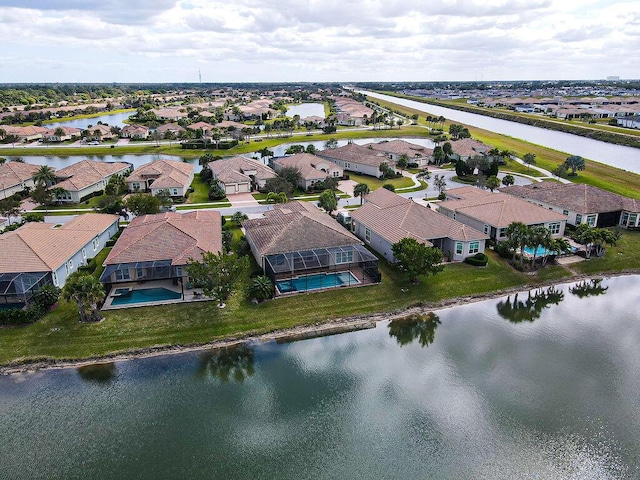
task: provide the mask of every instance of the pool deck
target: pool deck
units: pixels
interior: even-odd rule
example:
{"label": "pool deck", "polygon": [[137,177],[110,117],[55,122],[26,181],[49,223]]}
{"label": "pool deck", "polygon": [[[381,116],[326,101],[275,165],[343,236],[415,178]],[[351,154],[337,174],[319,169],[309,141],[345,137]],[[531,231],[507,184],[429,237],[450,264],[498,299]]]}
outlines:
{"label": "pool deck", "polygon": [[[114,285],[106,298],[101,310],[110,310],[152,306],[172,304],[187,303],[199,301],[207,301],[212,300],[202,295],[201,289],[188,289],[184,286],[184,292],[181,285],[174,285],[172,280],[163,280],[151,281],[143,283],[132,282],[120,283]],[[120,305],[112,305],[113,300],[119,296],[113,293],[119,289],[129,289],[134,290],[149,289],[152,288],[164,288],[183,295],[183,298],[148,302],[133,303]]]}
{"label": "pool deck", "polygon": [[307,294],[345,288],[354,288],[377,284],[369,275],[365,274],[362,268],[358,267],[353,267],[343,270],[328,271],[325,269],[311,269],[305,272],[301,272],[293,277],[289,275],[281,275],[275,281],[286,281],[294,278],[298,278],[307,275],[341,273],[349,272],[355,277],[358,282],[348,285],[342,285],[318,288],[307,290],[297,290],[282,292],[279,289],[276,284],[276,298],[281,298],[293,295]]}

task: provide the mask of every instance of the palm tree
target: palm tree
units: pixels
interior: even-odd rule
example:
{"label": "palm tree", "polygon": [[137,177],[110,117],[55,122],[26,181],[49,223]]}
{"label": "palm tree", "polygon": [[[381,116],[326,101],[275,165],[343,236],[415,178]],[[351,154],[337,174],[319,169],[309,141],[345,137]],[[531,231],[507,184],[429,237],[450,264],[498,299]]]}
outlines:
{"label": "palm tree", "polygon": [[37,171],[34,175],[34,181],[47,187],[51,186],[55,181],[56,177],[55,176],[55,171],[50,167],[46,165],[42,165]]}
{"label": "palm tree", "polygon": [[100,321],[102,318],[97,304],[104,299],[105,293],[102,285],[97,278],[90,274],[77,271],[68,276],[62,291],[62,295],[65,300],[76,302],[78,309],[81,321]]}
{"label": "palm tree", "polygon": [[538,246],[542,246],[544,248],[549,245],[551,239],[551,235],[550,231],[545,227],[540,225],[538,226],[534,226],[529,229],[528,241],[529,245],[533,248],[533,258],[532,263],[534,267],[538,253]]}
{"label": "palm tree", "polygon": [[531,165],[535,165],[536,163],[536,155],[533,153],[526,153],[523,157],[523,162],[528,166],[528,170],[529,170]]}
{"label": "palm tree", "polygon": [[506,235],[514,250],[512,261],[515,261],[516,254],[519,249],[520,252],[520,264],[523,268],[523,258],[524,248],[526,247],[528,239],[529,227],[521,222],[512,222],[507,228]]}
{"label": "palm tree", "polygon": [[364,196],[370,193],[370,189],[368,185],[365,183],[359,183],[354,187],[353,192],[354,196],[356,197],[360,197],[360,201],[362,206]]}
{"label": "palm tree", "polygon": [[275,288],[273,283],[269,277],[265,276],[256,276],[252,281],[249,287],[249,294],[251,298],[254,298],[260,302],[266,300],[273,298],[275,292]]}
{"label": "palm tree", "polygon": [[62,141],[62,137],[66,136],[65,135],[65,132],[63,128],[59,127],[57,127],[54,131],[54,137],[55,135],[58,139],[58,141]]}

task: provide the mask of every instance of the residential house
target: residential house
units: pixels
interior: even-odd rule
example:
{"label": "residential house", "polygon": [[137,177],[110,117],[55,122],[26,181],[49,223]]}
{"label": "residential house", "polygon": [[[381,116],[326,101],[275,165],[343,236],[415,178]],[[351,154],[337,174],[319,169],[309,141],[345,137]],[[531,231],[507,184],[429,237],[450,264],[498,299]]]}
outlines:
{"label": "residential house", "polygon": [[560,184],[552,182],[541,182],[523,186],[514,186],[503,188],[500,191],[523,199],[540,206],[568,216],[567,223],[574,226],[584,223],[593,227],[609,227],[620,226],[624,228],[635,228],[640,226],[640,200],[629,198],[588,185],[582,184]]}
{"label": "residential house", "polygon": [[172,132],[175,136],[179,136],[186,129],[175,123],[169,123],[167,124],[161,125],[157,127],[156,131],[164,137],[167,133]]}
{"label": "residential house", "polygon": [[118,230],[118,216],[104,214],[89,213],[75,217],[64,224],[36,222],[29,222],[14,231],[0,235],[0,304],[25,304],[44,285],[48,284],[63,287],[68,276],[95,256]]}
{"label": "residential house", "polygon": [[200,260],[204,252],[218,253],[222,251],[221,216],[219,212],[208,210],[198,210],[188,213],[167,212],[154,215],[146,215],[134,218],[121,234],[103,264],[105,268],[99,280],[109,288],[128,282],[140,283],[157,280],[172,280],[177,284],[186,285],[188,280],[185,268],[189,259]]}
{"label": "residential house", "polygon": [[50,188],[60,188],[66,191],[65,195],[56,197],[58,201],[70,203],[79,203],[99,192],[103,191],[110,178],[115,175],[125,175],[132,170],[132,165],[125,162],[101,162],[88,160],[84,160],[58,170],[55,173],[57,183]]}
{"label": "residential house", "polygon": [[210,137],[212,132],[215,127],[209,123],[200,121],[187,126],[186,128],[197,132],[201,132],[203,137]]}
{"label": "residential house", "polygon": [[487,157],[490,147],[477,140],[469,138],[465,138],[450,142],[452,147],[453,152],[451,156],[454,161],[460,160],[467,161],[470,159],[480,157]]}
{"label": "residential house", "polygon": [[377,177],[382,175],[379,168],[382,163],[386,163],[391,168],[395,171],[395,162],[389,159],[385,154],[363,146],[352,143],[341,147],[319,151],[316,155],[330,160],[345,170]]}
{"label": "residential house", "polygon": [[98,124],[93,126],[92,126],[84,131],[86,140],[89,141],[97,141],[109,139],[113,138],[114,136],[110,126],[102,124]]}
{"label": "residential house", "polygon": [[171,197],[186,197],[195,175],[195,169],[194,165],[190,163],[161,159],[143,165],[134,170],[126,179],[129,190],[133,192],[142,191],[148,191],[154,196],[162,192],[168,193]]}
{"label": "residential house", "polygon": [[166,107],[152,110],[158,120],[164,120],[177,121],[188,116],[188,113],[184,107]]}
{"label": "residential house", "polygon": [[309,202],[294,201],[275,205],[273,209],[265,212],[262,218],[246,220],[242,223],[247,241],[258,264],[275,284],[279,294],[331,287],[368,284],[380,281],[377,258],[363,246],[362,241],[345,229],[331,217]]}
{"label": "residential house", "polygon": [[14,194],[22,191],[26,188],[33,188],[35,185],[34,177],[41,166],[18,162],[8,161],[0,165],[0,198],[4,199]]}
{"label": "residential house", "polygon": [[264,188],[267,180],[278,176],[272,169],[256,160],[240,156],[234,156],[229,158],[218,160],[207,164],[213,173],[213,177],[224,190],[226,194],[247,193],[257,189]]}
{"label": "residential house", "polygon": [[432,158],[433,154],[433,149],[405,141],[400,139],[395,140],[369,143],[362,146],[378,151],[383,152],[393,161],[397,162],[400,157],[406,156],[408,162],[412,163],[416,163],[420,166],[426,166]]}
{"label": "residential house", "polygon": [[0,128],[4,130],[7,136],[11,136],[15,137],[17,142],[30,141],[40,139],[47,130],[46,128],[41,127],[33,125],[34,126],[24,126],[2,125]]}
{"label": "residential house", "polygon": [[274,168],[277,173],[285,167],[292,167],[297,169],[300,173],[300,180],[298,185],[301,189],[306,190],[316,184],[323,181],[328,177],[337,178],[341,178],[344,174],[343,168],[328,159],[307,153],[302,153],[293,155],[282,157],[273,160]]}
{"label": "residential house", "polygon": [[123,138],[128,138],[136,140],[146,139],[149,135],[149,127],[144,125],[130,124],[122,128],[120,135]]}
{"label": "residential house", "polygon": [[564,233],[567,216],[536,205],[511,195],[497,192],[493,193],[474,187],[461,187],[454,189],[447,190],[447,200],[438,204],[439,212],[486,234],[495,241],[501,241],[506,239],[506,229],[512,222],[521,222],[528,226],[535,226],[540,225],[548,228],[554,238],[560,238]]}
{"label": "residential house", "polygon": [[61,127],[51,128],[46,130],[42,135],[43,140],[47,142],[60,142],[73,139],[73,138],[80,137],[83,129],[64,126],[59,126]]}
{"label": "residential house", "polygon": [[365,204],[351,212],[354,233],[368,245],[389,260],[395,262],[392,246],[404,238],[413,238],[422,243],[439,248],[449,260],[462,261],[467,257],[479,253],[484,253],[485,242],[490,236],[482,232],[385,189],[380,188],[365,196]]}
{"label": "residential house", "polygon": [[625,127],[630,128],[640,129],[640,115],[634,115],[629,117],[623,118],[619,118],[617,121],[618,125]]}

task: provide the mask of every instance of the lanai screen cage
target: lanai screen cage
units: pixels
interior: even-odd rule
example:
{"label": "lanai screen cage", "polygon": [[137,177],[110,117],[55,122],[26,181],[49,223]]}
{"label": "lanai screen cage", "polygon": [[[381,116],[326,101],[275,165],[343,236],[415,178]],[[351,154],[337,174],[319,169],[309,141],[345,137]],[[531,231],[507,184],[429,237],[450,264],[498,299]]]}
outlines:
{"label": "lanai screen cage", "polygon": [[51,283],[51,276],[50,272],[28,272],[26,273],[4,273],[0,274],[0,306],[6,306],[26,304],[35,293],[44,285]]}
{"label": "lanai screen cage", "polygon": [[360,244],[346,246],[319,248],[307,250],[267,255],[265,259],[265,273],[274,283],[278,280],[289,279],[299,276],[314,273],[329,272],[350,271],[360,283],[365,281],[376,282],[380,281],[380,275],[378,269],[378,258]]}
{"label": "lanai screen cage", "polygon": [[[104,283],[113,283],[119,281],[142,281],[166,279],[177,278],[182,276],[182,271],[180,266],[171,266],[172,260],[159,260],[153,261],[137,262],[109,265],[105,269],[99,280]],[[116,272],[115,280],[111,277]]]}

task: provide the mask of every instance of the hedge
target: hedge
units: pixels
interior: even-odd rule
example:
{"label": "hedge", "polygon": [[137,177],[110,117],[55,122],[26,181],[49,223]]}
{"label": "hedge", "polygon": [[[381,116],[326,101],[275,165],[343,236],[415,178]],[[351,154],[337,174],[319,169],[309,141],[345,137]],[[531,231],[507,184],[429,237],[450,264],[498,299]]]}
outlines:
{"label": "hedge", "polygon": [[488,262],[488,257],[483,253],[477,253],[477,254],[471,257],[469,257],[465,258],[464,262],[474,266],[486,266]]}
{"label": "hedge", "polygon": [[33,323],[42,317],[45,313],[43,308],[35,304],[23,309],[18,309],[0,310],[0,326],[19,325]]}

